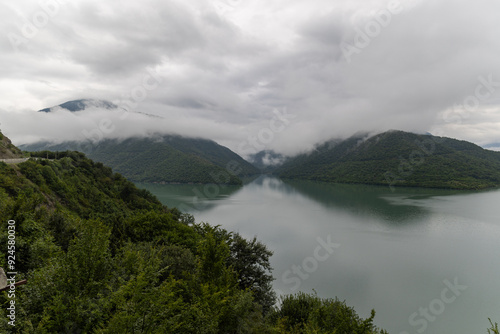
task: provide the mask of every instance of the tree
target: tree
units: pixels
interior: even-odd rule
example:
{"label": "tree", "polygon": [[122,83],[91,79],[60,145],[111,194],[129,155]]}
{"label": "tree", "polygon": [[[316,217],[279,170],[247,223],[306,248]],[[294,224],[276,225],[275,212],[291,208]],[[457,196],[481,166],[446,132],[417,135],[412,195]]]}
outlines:
{"label": "tree", "polygon": [[272,275],[272,268],[269,261],[273,253],[262,243],[258,241],[255,237],[250,241],[243,238],[239,233],[234,234],[229,242],[230,246],[230,256],[227,263],[234,268],[238,275],[238,282],[240,289],[248,289],[253,293],[255,301],[262,306],[262,310],[265,315],[275,303],[276,299],[276,295],[272,287],[272,282],[274,278]]}
{"label": "tree", "polygon": [[488,318],[489,322],[490,322],[491,328],[488,329],[488,334],[500,334],[498,327],[498,325],[496,322],[494,325],[490,318]]}
{"label": "tree", "polygon": [[274,309],[270,314],[268,318],[271,325],[280,333],[317,333],[328,334],[332,333],[339,334],[388,334],[384,331],[379,331],[373,324],[375,313],[373,309],[370,317],[364,320],[358,316],[354,309],[338,299],[322,299],[313,294],[299,293],[295,295],[289,295],[282,298],[280,307]]}
{"label": "tree", "polygon": [[195,229],[205,238],[210,235],[220,242],[223,242],[230,246],[225,262],[227,266],[232,268],[236,273],[238,278],[237,282],[240,289],[252,291],[254,300],[262,307],[262,311],[265,315],[276,302],[276,296],[271,284],[274,279],[272,275],[272,268],[270,264],[270,258],[273,253],[264,244],[260,242],[254,237],[251,241],[247,240],[237,233],[228,232],[218,226],[213,227],[205,223],[195,225]]}

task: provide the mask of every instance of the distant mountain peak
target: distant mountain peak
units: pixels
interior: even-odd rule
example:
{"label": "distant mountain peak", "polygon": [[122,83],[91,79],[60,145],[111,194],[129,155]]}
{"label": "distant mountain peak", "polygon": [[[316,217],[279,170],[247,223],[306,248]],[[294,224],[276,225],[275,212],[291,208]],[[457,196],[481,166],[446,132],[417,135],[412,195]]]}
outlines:
{"label": "distant mountain peak", "polygon": [[59,105],[39,110],[38,112],[42,112],[49,113],[57,110],[62,108],[67,110],[71,112],[78,112],[83,111],[90,108],[101,109],[109,110],[120,109],[121,112],[125,112],[129,113],[138,114],[152,118],[163,118],[163,117],[142,112],[136,111],[131,111],[126,109],[111,102],[106,100],[90,99],[80,99],[76,100],[68,101]]}
{"label": "distant mountain peak", "polygon": [[105,100],[87,99],[81,99],[77,100],[68,101],[62,104],[48,108],[43,109],[38,111],[47,113],[53,111],[53,109],[59,107],[67,110],[71,112],[76,112],[84,110],[88,108],[94,108],[115,109],[119,107],[111,102]]}
{"label": "distant mountain peak", "polygon": [[249,155],[248,160],[252,165],[265,172],[269,172],[275,169],[283,164],[287,159],[287,157],[272,150],[265,150]]}

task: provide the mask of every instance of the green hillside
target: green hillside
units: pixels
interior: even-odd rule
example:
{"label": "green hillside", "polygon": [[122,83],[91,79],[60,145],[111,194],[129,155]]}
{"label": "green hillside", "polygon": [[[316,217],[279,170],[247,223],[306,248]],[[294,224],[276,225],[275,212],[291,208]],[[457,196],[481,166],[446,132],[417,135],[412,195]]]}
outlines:
{"label": "green hillside", "polygon": [[13,145],[9,138],[5,137],[0,131],[0,159],[13,159],[22,157],[22,152],[17,147]]}
{"label": "green hillside", "polygon": [[355,136],[342,141],[332,141],[317,147],[314,152],[293,158],[277,169],[276,174],[283,178],[296,179],[303,179],[342,183],[355,183],[400,186],[431,187],[436,188],[463,189],[479,189],[500,186],[500,152],[489,151],[469,142],[448,138],[414,134],[400,131],[390,131],[368,138],[361,136]]}
{"label": "green hillside", "polygon": [[81,151],[94,160],[104,163],[133,182],[200,183],[214,183],[241,184],[241,176],[258,174],[259,170],[251,165],[231,150],[212,141],[201,139],[188,138],[177,136],[163,136],[155,138],[131,138],[123,140],[104,140],[96,144],[86,143],[68,142],[56,145],[42,143],[21,147],[26,151],[41,151],[45,150],[56,151],[74,150]]}
{"label": "green hillside", "polygon": [[[204,223],[195,225],[193,217],[163,206],[149,192],[138,189],[123,177],[101,163],[95,163],[80,153],[67,151],[48,155],[52,160],[39,159],[13,165],[0,162],[0,221],[4,222],[0,234],[0,266],[17,272],[16,281],[27,279],[27,284],[16,288],[15,295],[15,320],[9,317],[12,298],[7,292],[0,293],[0,333],[238,333],[357,333],[364,334],[381,333],[373,326],[373,316],[362,320],[351,307],[336,299],[321,299],[313,295],[300,294],[283,298],[280,307],[274,306],[275,298],[271,285],[272,279],[269,257],[273,254],[257,239],[247,240],[239,235]],[[15,246],[7,251],[10,240],[7,225],[15,227]],[[14,262],[7,263],[7,255],[16,257]]]}

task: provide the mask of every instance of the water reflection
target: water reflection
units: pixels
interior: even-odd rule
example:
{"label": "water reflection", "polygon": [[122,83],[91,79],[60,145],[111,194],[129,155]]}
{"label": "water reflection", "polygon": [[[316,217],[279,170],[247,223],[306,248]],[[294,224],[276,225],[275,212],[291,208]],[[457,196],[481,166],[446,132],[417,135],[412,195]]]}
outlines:
{"label": "water reflection", "polygon": [[[139,188],[146,189],[152,193],[165,205],[169,207],[178,207],[182,212],[195,213],[201,210],[207,210],[216,207],[222,199],[226,199],[234,195],[243,189],[243,186],[227,185],[219,185],[211,184],[207,185],[195,184],[163,184],[141,183],[135,183]],[[250,178],[247,182],[251,182]]]}
{"label": "water reflection", "polygon": [[[386,328],[392,333],[415,332],[416,328],[408,320],[409,316],[440,296],[445,279],[452,280],[457,277],[460,283],[471,287],[452,305],[447,306],[446,311],[429,325],[428,333],[475,333],[493,313],[500,308],[500,292],[496,278],[500,276],[500,270],[494,264],[498,262],[500,231],[498,203],[500,199],[500,191],[465,192],[409,188],[397,188],[394,193],[387,187],[333,184],[305,181],[284,181],[266,175],[247,182],[241,187],[221,187],[218,192],[213,188],[197,185],[139,185],[150,190],[167,206],[191,207],[197,221],[206,221],[240,233],[247,238],[256,236],[274,252],[271,262],[276,279],[274,286],[285,293],[310,292],[314,289],[322,297],[346,299],[363,317],[368,317],[372,308],[377,309],[376,325]],[[307,279],[302,279],[299,289],[291,291],[294,286],[289,279],[296,276],[293,272],[287,275],[295,266],[303,266],[305,259],[313,257],[320,236],[324,241],[328,237],[340,245],[326,261],[319,263],[317,269],[307,273]]]}
{"label": "water reflection", "polygon": [[244,186],[165,184],[156,184],[136,183],[139,187],[150,191],[158,197],[160,201],[170,207],[177,207],[182,211],[194,214],[198,212],[213,209],[224,201],[234,197],[243,190],[254,193],[259,192],[282,197],[287,196],[302,196],[328,209],[340,210],[361,217],[375,217],[382,221],[395,226],[400,225],[406,225],[416,221],[423,221],[431,214],[428,205],[421,205],[427,200],[438,197],[469,193],[459,191],[415,188],[398,188],[393,192],[387,187],[380,186],[335,184],[311,181],[285,180],[270,176],[264,175],[254,178],[248,178],[244,180]]}
{"label": "water reflection", "polygon": [[409,188],[399,188],[394,193],[387,187],[363,185],[332,184],[312,181],[297,181],[287,180],[282,182],[287,185],[280,188],[290,193],[295,191],[319,203],[328,208],[347,211],[355,215],[375,217],[392,224],[403,224],[425,219],[430,213],[427,207],[418,205],[418,200],[430,198],[434,196],[446,196],[456,194],[456,191],[449,191],[429,189]]}

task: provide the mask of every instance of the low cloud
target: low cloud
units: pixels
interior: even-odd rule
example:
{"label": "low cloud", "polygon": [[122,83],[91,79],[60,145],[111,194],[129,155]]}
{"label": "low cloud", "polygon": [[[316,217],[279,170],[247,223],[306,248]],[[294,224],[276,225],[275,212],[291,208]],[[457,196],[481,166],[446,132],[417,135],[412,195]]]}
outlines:
{"label": "low cloud", "polygon": [[[5,33],[0,41],[2,67],[0,85],[4,98],[0,103],[1,129],[18,144],[44,139],[57,141],[80,138],[83,131],[95,128],[103,118],[110,119],[115,129],[106,136],[119,137],[171,132],[213,139],[240,153],[242,144],[268,128],[276,110],[285,110],[296,117],[262,146],[287,155],[310,150],[318,143],[333,138],[343,138],[360,131],[374,132],[395,129],[419,132],[435,132],[484,145],[500,141],[498,137],[500,90],[500,70],[497,65],[500,54],[500,44],[496,33],[500,27],[497,15],[500,4],[494,0],[464,1],[372,1],[312,1],[256,0],[252,2],[215,0],[209,1],[194,0],[189,2],[149,0],[142,2],[122,1],[117,5],[95,1],[44,0],[9,4],[0,15],[0,26]],[[74,99],[91,98],[120,101],[133,99],[134,94],[141,99],[132,110],[160,116],[161,120],[134,114],[125,120],[94,110],[86,110],[84,114],[57,113],[46,115],[35,111]],[[494,89],[467,118],[463,117],[457,122],[445,117],[445,112],[474,94],[481,76],[493,78]],[[139,96],[145,78],[153,70],[161,79],[161,84]],[[37,31],[28,39],[23,32],[30,23]],[[381,21],[381,13],[397,7],[390,16]],[[346,53],[346,44],[356,48],[355,53]],[[22,37],[22,43],[13,43],[13,36]]]}

